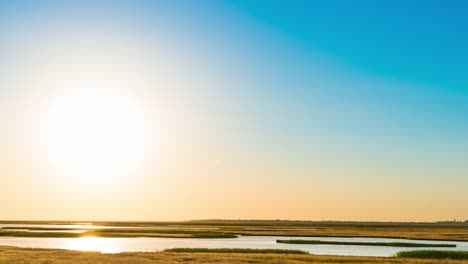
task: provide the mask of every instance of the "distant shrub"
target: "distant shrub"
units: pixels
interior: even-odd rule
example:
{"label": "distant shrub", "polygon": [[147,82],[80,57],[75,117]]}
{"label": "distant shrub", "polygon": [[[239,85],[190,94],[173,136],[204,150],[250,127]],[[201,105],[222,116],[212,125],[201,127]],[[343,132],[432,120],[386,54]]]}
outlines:
{"label": "distant shrub", "polygon": [[415,251],[406,251],[400,252],[396,254],[397,257],[406,258],[415,258],[436,259],[449,259],[464,260],[468,260],[468,251],[454,251],[434,250],[419,250]]}

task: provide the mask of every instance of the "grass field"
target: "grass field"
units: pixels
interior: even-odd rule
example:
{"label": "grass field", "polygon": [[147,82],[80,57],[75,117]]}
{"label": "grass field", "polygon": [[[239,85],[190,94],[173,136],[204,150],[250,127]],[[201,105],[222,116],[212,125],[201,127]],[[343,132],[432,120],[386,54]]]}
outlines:
{"label": "grass field", "polygon": [[[376,237],[468,241],[468,225],[464,223],[373,223],[327,222],[276,221],[213,221],[161,222],[98,222],[92,224],[106,226],[110,228],[97,230],[81,227],[84,233],[67,233],[59,231],[68,231],[77,229],[65,227],[29,227],[20,225],[37,224],[75,224],[71,222],[0,222],[0,224],[14,224],[16,227],[5,227],[0,230],[0,236],[41,237],[75,237],[88,236],[111,237],[185,237],[205,239],[216,238],[231,238],[237,235],[313,236],[336,237]],[[428,250],[422,250],[398,253],[398,257],[384,258],[364,257],[316,256],[298,252],[278,250],[226,249],[173,249],[162,252],[104,254],[93,252],[87,252],[60,250],[34,249],[25,249],[0,246],[0,264],[55,264],[75,263],[79,264],[98,263],[194,263],[231,263],[235,264],[250,263],[292,264],[309,263],[418,263],[468,263],[467,252],[456,251],[452,252]],[[366,243],[366,245],[385,246],[405,246],[409,247],[430,246],[423,243]],[[334,243],[329,241],[287,240],[283,243]],[[112,228],[111,226],[122,227],[128,228]],[[25,229],[37,232],[29,232],[22,230]]]}
{"label": "grass field", "polygon": [[[198,238],[202,239],[215,238],[233,238],[237,237],[235,234],[219,232],[186,231],[182,230],[147,230],[143,229],[131,230],[120,229],[116,230],[112,229],[86,231],[82,233],[76,233],[58,232],[64,229],[57,229],[49,228],[47,232],[34,232],[20,231],[0,230],[0,236],[17,237],[32,237],[75,238],[88,236],[101,237],[150,237],[173,238]],[[38,230],[37,228],[29,230]]]}
{"label": "grass field", "polygon": [[303,254],[249,253],[219,253],[203,252],[199,253],[195,252],[167,252],[104,254],[93,252],[87,252],[60,250],[42,249],[25,249],[10,247],[0,247],[0,264],[94,264],[111,263],[122,264],[126,263],[137,264],[172,264],[189,263],[193,264],[208,263],[233,264],[283,264],[328,263],[361,264],[369,264],[373,263],[384,264],[405,264],[403,263],[418,264],[426,263],[429,264],[449,264],[468,263],[466,260],[437,260],[409,258],[385,258],[363,257],[350,257],[318,256]]}
{"label": "grass field", "polygon": [[[196,237],[213,238],[218,237],[227,238],[236,235],[264,235],[287,236],[306,236],[343,237],[371,237],[404,238],[420,240],[435,240],[468,241],[468,223],[385,223],[363,222],[322,222],[300,221],[246,221],[224,220],[207,220],[203,221],[167,222],[96,222],[92,224],[107,226],[121,226],[134,227],[130,229],[110,229],[89,231],[85,234],[53,234],[59,237],[73,237],[87,235],[110,237],[139,237],[143,236],[154,237]],[[25,234],[21,231],[7,230],[0,230],[0,236],[47,236],[40,233],[32,234]],[[22,224],[74,224],[74,222],[4,222],[0,224],[15,223],[20,229]],[[48,228],[49,231],[54,231],[54,228]],[[56,228],[59,231],[67,228]],[[164,230],[149,228],[165,228]],[[33,230],[38,228],[23,228]],[[212,228],[208,232],[205,228]]]}

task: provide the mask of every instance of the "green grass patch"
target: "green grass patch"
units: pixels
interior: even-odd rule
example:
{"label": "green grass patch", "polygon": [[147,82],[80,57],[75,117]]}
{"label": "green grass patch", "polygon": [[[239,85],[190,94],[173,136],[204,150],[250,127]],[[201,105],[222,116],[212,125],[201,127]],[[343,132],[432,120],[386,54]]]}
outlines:
{"label": "green grass patch", "polygon": [[407,251],[399,252],[395,255],[398,257],[405,258],[414,258],[435,259],[445,259],[464,260],[468,260],[468,251],[454,251],[434,250],[418,250],[414,251]]}
{"label": "green grass patch", "polygon": [[0,230],[23,230],[42,231],[65,231],[82,230],[88,230],[84,228],[66,228],[48,227],[2,227],[4,228],[0,228]]}
{"label": "green grass patch", "polygon": [[128,238],[135,237],[150,237],[173,238],[198,238],[202,239],[219,238],[234,238],[238,237],[234,234],[218,232],[182,231],[167,232],[167,230],[119,230],[115,229],[111,230],[92,230],[81,233],[63,232],[39,232],[17,231],[11,231],[4,229],[0,231],[0,236],[17,237],[27,237],[70,238],[75,238],[87,236],[100,237]]}
{"label": "green grass patch", "polygon": [[277,243],[292,244],[317,244],[340,245],[345,245],[368,246],[380,246],[401,247],[456,247],[456,244],[428,244],[418,243],[396,242],[352,242],[332,241],[310,240],[277,240]]}
{"label": "green grass patch", "polygon": [[260,249],[240,248],[174,248],[170,249],[167,249],[162,252],[190,253],[244,253],[265,254],[308,254],[310,253],[300,250],[278,249]]}
{"label": "green grass patch", "polygon": [[181,231],[167,232],[167,230],[134,230],[136,231],[120,230],[110,232],[107,230],[101,230],[97,231],[87,232],[84,234],[100,237],[152,237],[175,238],[198,238],[202,239],[217,238],[236,238],[237,236],[233,234],[217,232],[200,232],[186,231],[188,232]]}
{"label": "green grass patch", "polygon": [[36,232],[16,231],[0,231],[0,236],[17,237],[39,237],[60,238],[75,238],[83,236],[84,233],[77,233],[57,232]]}

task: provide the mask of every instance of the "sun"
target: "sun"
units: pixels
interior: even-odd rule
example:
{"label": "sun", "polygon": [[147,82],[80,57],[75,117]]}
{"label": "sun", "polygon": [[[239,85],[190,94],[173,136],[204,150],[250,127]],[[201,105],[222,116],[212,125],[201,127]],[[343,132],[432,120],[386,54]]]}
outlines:
{"label": "sun", "polygon": [[89,180],[111,180],[125,173],[141,160],[145,149],[147,130],[143,112],[137,102],[129,95],[109,89],[96,89],[86,88],[64,93],[54,99],[46,112],[42,127],[42,147],[47,157],[57,167],[64,170],[67,175],[73,175],[82,181]]}

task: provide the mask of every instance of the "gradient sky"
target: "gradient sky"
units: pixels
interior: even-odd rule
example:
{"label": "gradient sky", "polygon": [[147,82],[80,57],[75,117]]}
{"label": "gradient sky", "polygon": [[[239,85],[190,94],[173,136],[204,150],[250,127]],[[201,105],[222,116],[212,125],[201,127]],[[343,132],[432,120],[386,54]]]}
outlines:
{"label": "gradient sky", "polygon": [[[35,220],[175,220],[212,218],[342,220],[426,221],[468,218],[468,16],[468,4],[463,1],[287,1],[146,1],[0,1],[0,205],[0,219]],[[99,91],[103,82],[112,91],[125,93],[144,109],[148,127],[147,152],[133,169],[111,180],[91,182],[48,162],[37,136],[47,108],[58,94],[66,94],[84,83]]]}

